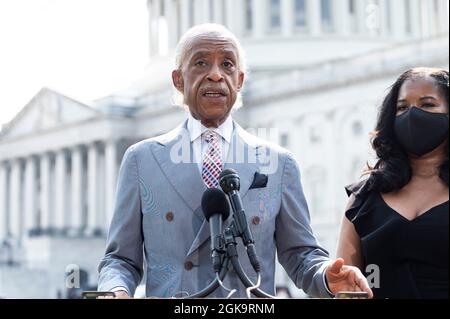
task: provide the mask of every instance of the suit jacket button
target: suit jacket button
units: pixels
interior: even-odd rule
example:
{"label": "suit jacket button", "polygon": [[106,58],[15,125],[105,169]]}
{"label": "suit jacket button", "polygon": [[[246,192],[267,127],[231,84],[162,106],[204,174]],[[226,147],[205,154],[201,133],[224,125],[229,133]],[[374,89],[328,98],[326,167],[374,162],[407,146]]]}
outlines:
{"label": "suit jacket button", "polygon": [[189,271],[193,268],[194,265],[193,264],[191,261],[187,261],[184,265],[185,269]]}
{"label": "suit jacket button", "polygon": [[170,222],[173,221],[174,217],[174,216],[173,212],[168,212],[166,215],[166,220]]}
{"label": "suit jacket button", "polygon": [[261,221],[259,216],[254,216],[252,220],[252,223],[255,225],[259,225]]}

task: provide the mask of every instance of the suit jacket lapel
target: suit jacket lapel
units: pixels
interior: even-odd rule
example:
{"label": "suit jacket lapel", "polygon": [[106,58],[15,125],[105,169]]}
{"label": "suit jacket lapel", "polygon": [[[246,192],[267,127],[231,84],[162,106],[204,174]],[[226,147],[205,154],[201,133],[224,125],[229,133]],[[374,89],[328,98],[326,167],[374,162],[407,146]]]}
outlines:
{"label": "suit jacket lapel", "polygon": [[200,208],[201,202],[201,198],[206,188],[199,171],[198,164],[193,162],[193,153],[185,121],[185,123],[167,134],[157,138],[160,147],[154,149],[153,152],[155,158],[170,183],[176,191],[196,215],[201,219],[205,219]]}
{"label": "suit jacket lapel", "polygon": [[[257,163],[252,163],[252,158],[257,158],[258,146],[248,133],[247,133],[236,123],[234,123],[234,131],[232,141],[228,153],[227,160],[224,164],[224,169],[231,168],[236,170],[240,177],[240,185],[241,183],[240,193],[243,198],[246,195],[252,183],[255,173],[258,169]],[[197,250],[210,236],[209,224],[205,219],[192,244],[187,255],[188,256]],[[232,213],[224,225],[229,225],[232,219]]]}
{"label": "suit jacket lapel", "polygon": [[251,136],[236,123],[234,123],[235,127],[233,138],[224,168],[225,169],[232,169],[236,170],[240,178],[240,194],[243,198],[247,193],[253,181],[255,172],[258,171],[258,167],[257,158],[259,149],[259,145],[255,140],[250,138]]}

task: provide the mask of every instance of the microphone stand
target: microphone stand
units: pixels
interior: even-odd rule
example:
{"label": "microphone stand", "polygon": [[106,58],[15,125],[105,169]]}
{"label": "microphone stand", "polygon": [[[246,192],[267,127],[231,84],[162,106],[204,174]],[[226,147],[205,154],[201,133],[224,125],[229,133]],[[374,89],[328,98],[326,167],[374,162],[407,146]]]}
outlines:
{"label": "microphone stand", "polygon": [[[226,250],[226,255],[224,256],[221,268],[219,273],[216,273],[220,279],[220,281],[223,281],[227,274],[230,263],[230,261],[238,277],[247,289],[249,291],[255,296],[261,298],[268,298],[275,299],[276,297],[265,292],[258,288],[258,285],[254,285],[245,272],[239,260],[237,249],[237,244],[236,239],[239,235],[236,230],[235,220],[234,219],[230,226],[224,230],[223,241],[225,250],[221,252],[224,253]],[[222,285],[220,283],[216,275],[216,277],[207,287],[192,295],[180,299],[184,299],[203,298],[209,295]],[[259,272],[256,273],[260,276]]]}
{"label": "microphone stand", "polygon": [[[186,297],[181,299],[205,298],[206,297],[216,290],[220,285],[220,284],[216,277],[207,287],[196,293],[192,295]],[[220,280],[223,281],[228,271],[228,268],[230,264],[230,260],[226,255],[223,261],[222,266],[222,267],[219,273]]]}
{"label": "microphone stand", "polygon": [[[239,260],[239,256],[237,250],[237,246],[236,237],[238,237],[236,230],[236,226],[233,220],[230,227],[225,228],[223,242],[226,250],[221,253],[227,252],[223,259],[222,266],[218,275],[221,282],[225,279],[231,262],[232,265],[238,277],[247,289],[249,291],[258,298],[269,298],[273,299],[277,298],[263,291],[253,284],[253,282],[249,279],[242,266]],[[217,276],[207,287],[192,295],[180,299],[204,298],[208,296],[221,286]],[[260,276],[259,272],[256,273]]]}
{"label": "microphone stand", "polygon": [[[243,237],[241,233],[238,230],[236,217],[234,214],[234,219],[229,227],[225,229],[218,246],[215,251],[221,255],[224,255],[221,266],[220,271],[216,273],[216,277],[207,287],[192,295],[182,298],[183,299],[203,298],[208,296],[221,286],[225,288],[221,283],[226,277],[230,263],[230,261],[238,277],[247,289],[247,295],[249,296],[250,292],[257,297],[262,298],[277,298],[265,292],[258,288],[260,279],[259,264],[258,261],[256,266],[253,262],[252,265],[258,276],[258,285],[254,285],[252,281],[248,277],[241,265],[236,247],[237,247],[236,237]],[[250,246],[254,255],[256,256],[253,241],[244,246],[248,249]]]}
{"label": "microphone stand", "polygon": [[[235,239],[236,235],[236,229],[234,221],[233,221],[230,227],[226,228],[224,232],[225,245],[227,252],[227,257],[230,259],[234,269],[239,278],[246,288],[251,288],[251,293],[257,297],[262,298],[270,298],[274,299],[276,297],[269,294],[256,287],[248,277],[243,268],[239,260],[237,249],[236,250],[237,243]],[[259,271],[258,274],[259,277]]]}

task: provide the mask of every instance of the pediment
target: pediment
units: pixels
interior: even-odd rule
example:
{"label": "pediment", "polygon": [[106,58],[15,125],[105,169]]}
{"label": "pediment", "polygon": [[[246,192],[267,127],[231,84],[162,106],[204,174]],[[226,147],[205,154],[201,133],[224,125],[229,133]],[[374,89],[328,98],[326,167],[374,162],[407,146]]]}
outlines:
{"label": "pediment", "polygon": [[41,132],[57,128],[66,125],[87,120],[99,116],[99,112],[87,105],[57,92],[44,87],[39,91],[23,109],[15,116],[11,122],[7,124],[2,134],[2,139],[7,139]]}

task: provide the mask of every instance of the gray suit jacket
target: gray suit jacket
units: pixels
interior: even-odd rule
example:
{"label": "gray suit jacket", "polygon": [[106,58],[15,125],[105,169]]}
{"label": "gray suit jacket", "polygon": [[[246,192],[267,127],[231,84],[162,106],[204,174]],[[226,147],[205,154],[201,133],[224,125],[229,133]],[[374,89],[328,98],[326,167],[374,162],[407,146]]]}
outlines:
{"label": "gray suit jacket", "polygon": [[[144,275],[147,296],[169,297],[183,291],[193,294],[206,286],[214,279],[210,255],[209,224],[204,218],[201,207],[201,197],[206,188],[202,180],[197,163],[192,162],[193,155],[185,122],[174,130],[164,135],[140,142],[132,146],[126,151],[120,168],[114,214],[108,237],[106,253],[99,266],[99,290],[110,290],[119,286],[125,287],[132,295]],[[329,254],[319,246],[311,230],[309,213],[301,185],[299,168],[292,155],[285,150],[251,135],[234,122],[233,138],[224,168],[233,168],[239,173],[241,181],[240,192],[250,228],[253,233],[261,263],[261,289],[271,294],[275,294],[275,255],[296,285],[311,295],[321,297],[329,296],[324,285],[323,274]],[[235,296],[245,297],[245,289],[234,272],[230,270],[224,282],[227,287],[239,289]],[[249,277],[255,282],[256,276],[249,262],[242,242],[238,239],[240,260]],[[266,187],[250,189],[256,172],[267,173],[268,181]],[[227,293],[220,288],[211,296],[224,297]]]}

